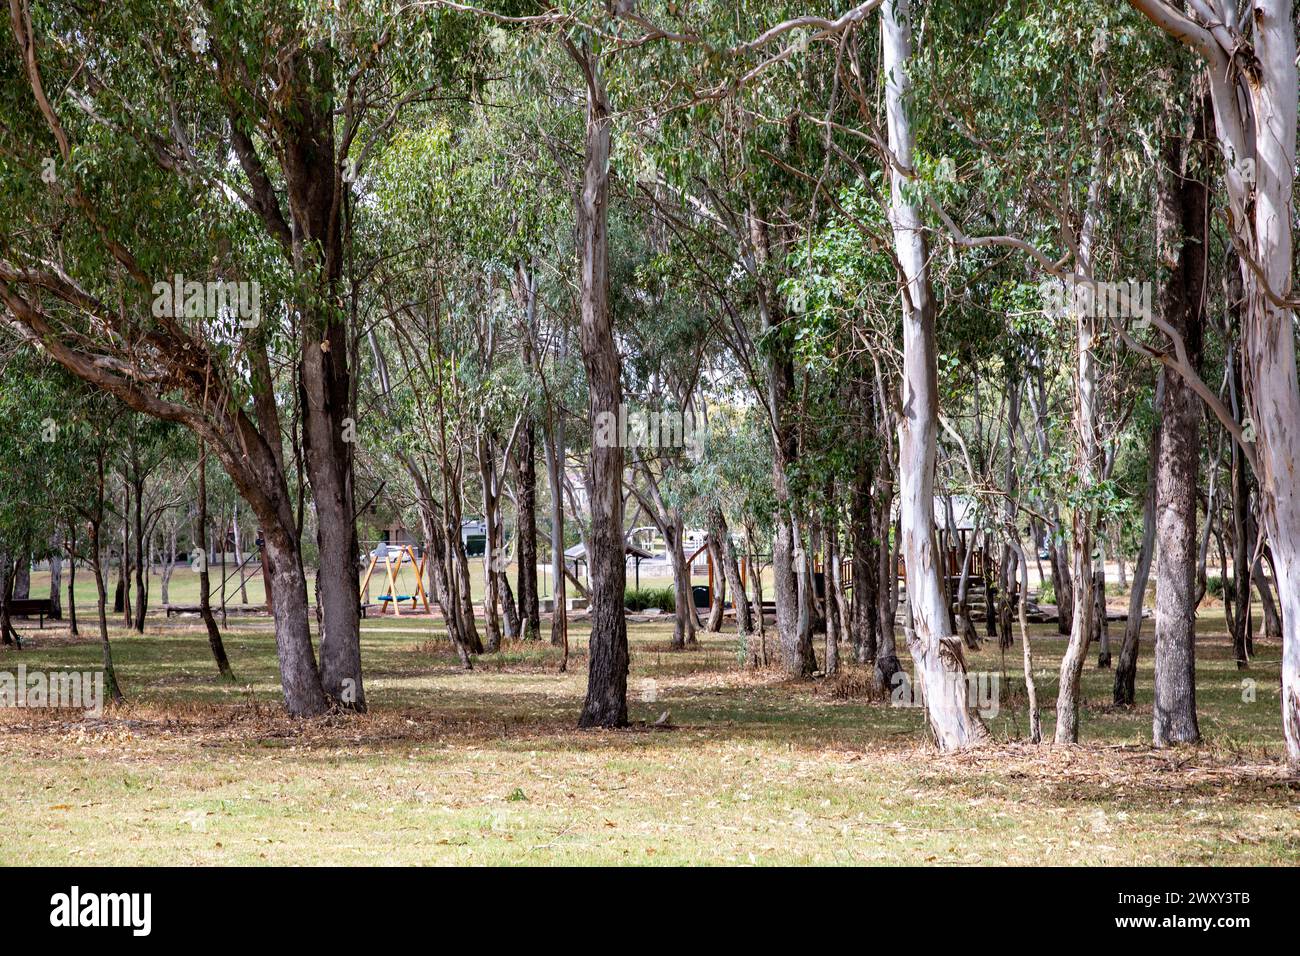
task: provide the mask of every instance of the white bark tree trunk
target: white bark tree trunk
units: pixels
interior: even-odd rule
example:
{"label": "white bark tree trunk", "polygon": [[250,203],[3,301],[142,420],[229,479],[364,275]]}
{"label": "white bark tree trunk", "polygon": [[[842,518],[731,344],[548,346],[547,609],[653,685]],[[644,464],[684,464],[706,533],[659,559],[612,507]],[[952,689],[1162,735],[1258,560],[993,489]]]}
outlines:
{"label": "white bark tree trunk", "polygon": [[969,705],[962,643],[952,633],[934,539],[933,489],[937,446],[938,410],[937,371],[934,336],[935,306],[928,270],[926,244],[918,211],[904,194],[906,172],[913,163],[913,138],[907,105],[911,82],[908,72],[912,49],[910,0],[893,0],[883,5],[881,25],[889,147],[898,166],[892,166],[890,220],[902,273],[904,356],[899,472],[902,540],[912,624],[908,642],[932,731],[941,750],[948,751],[979,745],[988,740],[988,732]]}

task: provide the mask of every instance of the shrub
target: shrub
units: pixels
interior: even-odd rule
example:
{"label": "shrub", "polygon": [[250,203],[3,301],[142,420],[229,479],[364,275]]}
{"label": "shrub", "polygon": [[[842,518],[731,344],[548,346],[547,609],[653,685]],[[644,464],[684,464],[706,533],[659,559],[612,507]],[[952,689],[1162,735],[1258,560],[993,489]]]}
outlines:
{"label": "shrub", "polygon": [[675,596],[673,587],[663,587],[661,588],[646,588],[629,590],[625,592],[625,609],[635,612],[656,608],[665,613],[673,613],[675,609]]}
{"label": "shrub", "polygon": [[1038,602],[1044,604],[1056,604],[1056,599],[1053,582],[1049,580],[1041,583],[1038,599]]}
{"label": "shrub", "polygon": [[[1207,577],[1206,582],[1206,592],[1217,599],[1223,599],[1225,591],[1225,579],[1218,575],[1212,575]],[[1227,579],[1227,591],[1230,593],[1235,593],[1234,585],[1232,579]]]}

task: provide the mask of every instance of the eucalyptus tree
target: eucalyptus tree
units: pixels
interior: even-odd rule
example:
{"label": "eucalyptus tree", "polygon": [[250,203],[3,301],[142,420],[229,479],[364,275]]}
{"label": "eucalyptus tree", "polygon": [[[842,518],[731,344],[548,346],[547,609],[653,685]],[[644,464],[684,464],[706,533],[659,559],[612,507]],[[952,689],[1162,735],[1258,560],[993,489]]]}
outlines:
{"label": "eucalyptus tree", "polygon": [[[691,569],[685,546],[685,515],[692,510],[689,472],[699,460],[713,364],[711,322],[690,288],[676,288],[666,226],[652,218],[652,208],[644,219],[630,209],[615,219],[616,250],[612,264],[611,286],[620,342],[628,355],[624,365],[625,412],[609,423],[611,431],[627,431],[616,438],[627,445],[632,474],[625,484],[662,534],[672,566],[675,597],[675,622],[672,646],[678,649],[696,643],[697,618],[693,599]],[[715,596],[723,575],[715,577]]]}
{"label": "eucalyptus tree", "polygon": [[936,306],[929,271],[927,246],[919,208],[907,192],[907,176],[914,163],[914,134],[910,119],[913,45],[912,7],[906,0],[885,3],[881,15],[882,68],[888,130],[889,176],[891,184],[890,225],[894,234],[903,314],[903,385],[899,464],[902,549],[908,575],[908,599],[911,627],[907,642],[925,695],[927,719],[942,750],[976,746],[988,738],[979,716],[968,707],[964,657],[960,640],[952,632],[934,537],[934,475],[939,423],[935,337]]}
{"label": "eucalyptus tree", "polygon": [[[1196,711],[1195,640],[1198,473],[1201,451],[1202,402],[1185,379],[1177,375],[1166,378],[1155,477],[1156,546],[1161,556],[1157,570],[1155,640],[1155,697],[1153,711],[1153,739],[1157,746],[1198,741],[1200,737]],[[1191,95],[1190,109],[1172,109],[1163,138],[1157,195],[1157,226],[1168,273],[1162,284],[1159,308],[1163,320],[1181,339],[1188,363],[1198,375],[1202,370],[1208,293],[1209,243],[1208,131],[1211,120],[1207,96]],[[1213,519],[1207,507],[1206,525]]]}
{"label": "eucalyptus tree", "polygon": [[[442,41],[453,54],[462,46],[465,24],[413,11],[399,19],[357,2],[323,11],[318,5],[286,0],[256,9],[214,1],[197,10],[174,3],[85,8],[58,2],[34,10],[14,2],[5,52],[21,69],[7,77],[5,163],[7,198],[23,207],[26,220],[9,229],[0,268],[0,294],[9,326],[76,374],[149,415],[183,423],[207,441],[262,524],[271,571],[277,639],[286,706],[294,714],[317,714],[333,704],[362,710],[351,441],[353,347],[342,299],[355,206],[351,187],[402,107],[436,90],[443,71],[461,71],[459,55],[425,56]],[[313,486],[324,619],[318,669],[308,627],[305,575],[282,443],[284,393],[299,395],[304,469]],[[242,308],[208,307],[184,283],[216,272],[206,289],[241,281]],[[184,302],[171,302],[172,277]]]}
{"label": "eucalyptus tree", "polygon": [[[1281,707],[1288,762],[1300,767],[1300,531],[1300,478],[1294,467],[1294,449],[1300,445],[1300,380],[1297,375],[1294,323],[1297,303],[1293,293],[1294,200],[1297,118],[1297,84],[1295,10],[1291,0],[1251,0],[1243,10],[1222,0],[1194,0],[1188,12],[1161,0],[1130,0],[1133,7],[1204,60],[1214,116],[1215,136],[1222,156],[1230,210],[1229,227],[1239,259],[1244,303],[1242,323],[1244,364],[1248,370],[1246,404],[1250,412],[1245,428],[1217,407],[1216,414],[1239,442],[1260,478],[1263,520],[1271,541],[1282,609],[1283,641]],[[1195,373],[1179,355],[1178,372],[1196,383]]]}
{"label": "eucalyptus tree", "polygon": [[85,461],[74,431],[69,431],[68,397],[70,382],[58,367],[28,350],[8,350],[0,359],[0,458],[4,463],[4,480],[0,482],[0,641],[8,645],[17,642],[8,608],[15,595],[20,562],[30,566],[31,556],[43,556],[52,530],[63,532],[80,498],[78,479]]}

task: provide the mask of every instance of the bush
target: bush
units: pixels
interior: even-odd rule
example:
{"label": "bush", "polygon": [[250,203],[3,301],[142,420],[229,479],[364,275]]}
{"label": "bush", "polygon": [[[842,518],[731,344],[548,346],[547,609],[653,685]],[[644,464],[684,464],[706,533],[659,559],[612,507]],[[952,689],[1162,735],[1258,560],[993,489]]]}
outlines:
{"label": "bush", "polygon": [[673,613],[675,609],[675,596],[673,587],[647,588],[629,590],[625,592],[625,609],[635,612],[656,608],[665,613]]}
{"label": "bush", "polygon": [[1042,604],[1056,604],[1056,599],[1053,582],[1049,580],[1041,583],[1038,599],[1038,602]]}
{"label": "bush", "polygon": [[[1223,599],[1225,591],[1225,581],[1220,575],[1212,575],[1207,577],[1206,582],[1206,592],[1217,599]],[[1227,591],[1230,593],[1235,593],[1234,585],[1232,579],[1227,579]]]}

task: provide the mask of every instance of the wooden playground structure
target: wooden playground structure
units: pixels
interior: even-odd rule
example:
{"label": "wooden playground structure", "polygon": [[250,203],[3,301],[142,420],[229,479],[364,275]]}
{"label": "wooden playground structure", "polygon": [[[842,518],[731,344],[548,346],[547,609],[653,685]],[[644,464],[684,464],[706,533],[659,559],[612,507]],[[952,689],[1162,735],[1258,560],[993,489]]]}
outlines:
{"label": "wooden playground structure", "polygon": [[[377,597],[380,615],[385,614],[390,606],[395,616],[401,616],[403,602],[409,602],[411,612],[418,612],[423,606],[423,613],[429,613],[429,603],[423,582],[427,552],[422,549],[418,557],[410,544],[397,546],[380,543],[371,553],[371,559],[361,586],[361,593],[366,596],[374,572],[382,559],[385,573],[385,587]],[[407,563],[415,572],[415,588],[399,588],[398,582]],[[363,602],[362,609],[363,616],[370,605]],[[393,566],[396,557],[396,572]]]}

